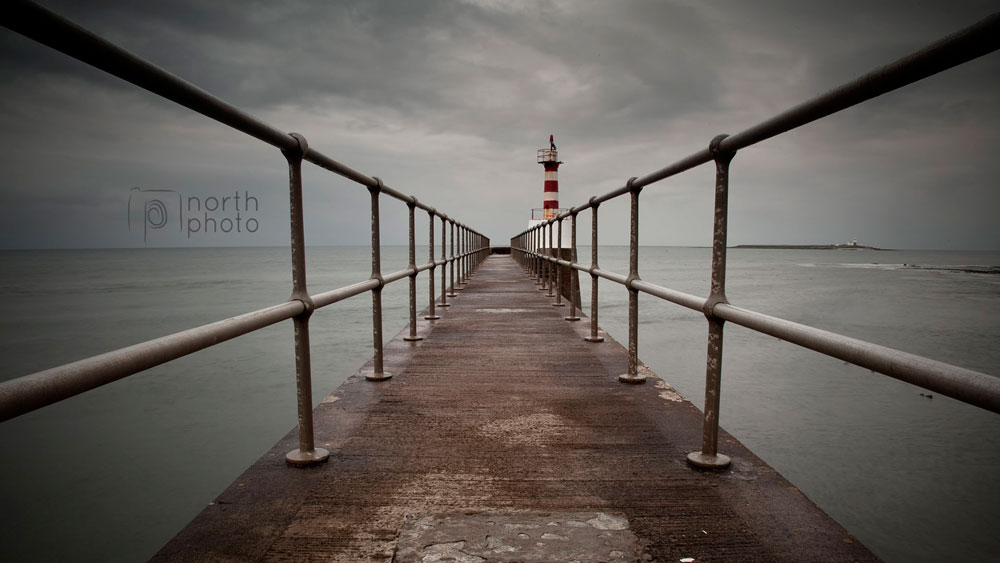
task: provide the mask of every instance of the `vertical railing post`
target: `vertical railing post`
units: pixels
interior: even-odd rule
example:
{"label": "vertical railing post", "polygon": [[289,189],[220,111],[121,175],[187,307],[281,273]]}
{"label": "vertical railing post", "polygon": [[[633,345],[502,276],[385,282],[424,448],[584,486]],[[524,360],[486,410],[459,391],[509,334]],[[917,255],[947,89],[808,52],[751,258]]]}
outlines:
{"label": "vertical railing post", "polygon": [[538,290],[541,291],[546,291],[546,285],[549,281],[549,263],[545,261],[544,257],[546,229],[547,225],[544,223],[538,225],[538,280],[542,282]]}
{"label": "vertical railing post", "polygon": [[598,208],[600,203],[595,201],[595,197],[591,197],[590,201],[592,212],[592,222],[591,253],[592,259],[590,271],[592,286],[590,324],[590,335],[584,338],[587,342],[599,343],[604,341],[604,338],[598,335],[598,277],[595,272],[599,269],[598,260]]}
{"label": "vertical railing post", "polygon": [[547,291],[548,285],[549,264],[546,258],[547,254],[546,238],[548,235],[548,224],[544,223],[540,225],[539,236],[539,258],[541,282],[542,282],[540,289],[542,291]]}
{"label": "vertical railing post", "polygon": [[409,225],[409,262],[408,267],[412,272],[409,277],[409,308],[410,324],[409,335],[403,337],[405,341],[418,341],[424,338],[417,335],[416,323],[417,319],[416,310],[416,280],[417,278],[415,248],[415,208],[417,203],[417,199],[411,195],[412,201],[407,202]]}
{"label": "vertical railing post", "polygon": [[429,288],[429,301],[428,314],[423,317],[427,320],[437,320],[441,318],[435,313],[435,303],[436,299],[435,290],[435,271],[436,267],[435,262],[434,224],[435,210],[428,211],[429,219],[429,262],[430,264],[428,282]]}
{"label": "vertical railing post", "polygon": [[[556,301],[551,305],[559,307],[565,306],[562,300],[562,266],[557,263],[553,263],[555,270],[555,285]],[[562,259],[562,248],[561,244],[562,238],[562,223],[563,219],[560,214],[557,220],[557,249],[553,249],[552,251],[557,259]]]}
{"label": "vertical railing post", "polygon": [[524,253],[525,267],[529,275],[529,279],[534,280],[533,257],[531,256],[533,237],[533,229],[529,228],[525,233],[524,238]]}
{"label": "vertical railing post", "polygon": [[[571,267],[568,271],[570,292],[569,298],[570,302],[570,314],[563,318],[568,321],[579,321],[580,317],[577,314],[577,302],[579,299],[579,292],[578,283],[574,283],[574,274],[577,270]],[[577,212],[571,210],[571,238],[570,263],[576,263],[577,259]]]}
{"label": "vertical railing post", "polygon": [[542,243],[542,237],[544,230],[544,224],[540,224],[536,226],[535,239],[535,257],[537,274],[536,285],[542,286],[539,288],[544,290],[544,263],[541,259]]}
{"label": "vertical railing post", "polygon": [[453,219],[449,219],[450,227],[449,226],[450,236],[450,253],[449,257],[450,265],[450,287],[448,295],[450,297],[456,297],[455,288],[455,222]]}
{"label": "vertical railing post", "polygon": [[548,228],[547,231],[548,243],[546,255],[546,271],[547,297],[554,297],[553,290],[555,273],[553,269],[553,264],[550,260],[554,253],[553,228],[551,219],[546,224]]}
{"label": "vertical railing post", "polygon": [[371,279],[379,281],[378,286],[372,289],[372,306],[374,355],[373,360],[373,373],[365,375],[368,381],[382,381],[391,378],[391,374],[384,371],[383,356],[382,309],[381,293],[384,286],[384,281],[380,269],[380,222],[379,199],[383,186],[382,180],[377,177],[373,177],[377,184],[368,188],[371,195],[372,253],[372,270]]}
{"label": "vertical railing post", "polygon": [[529,240],[528,244],[529,256],[529,269],[532,281],[537,285],[539,281],[538,271],[535,253],[536,245],[537,230],[536,226],[529,229]]}
{"label": "vertical railing post", "polygon": [[473,253],[475,249],[474,244],[473,233],[470,229],[466,229],[466,256],[465,260],[466,264],[465,271],[465,282],[467,283],[472,276],[473,266],[473,261],[474,257]]}
{"label": "vertical railing post", "polygon": [[313,431],[310,345],[309,332],[309,320],[315,307],[307,289],[303,213],[301,164],[308,147],[306,139],[293,132],[292,136],[298,143],[297,150],[282,151],[288,163],[289,174],[290,220],[293,290],[290,300],[297,300],[304,304],[304,311],[293,318],[296,373],[299,440],[299,448],[286,454],[287,463],[294,466],[307,466],[327,461],[330,452],[321,448],[315,448]]}
{"label": "vertical railing post", "polygon": [[540,290],[546,290],[547,278],[547,263],[544,259],[545,241],[547,230],[546,232],[547,225],[543,223],[539,225],[537,242],[538,246],[537,252],[538,258],[539,276],[541,285]]}
{"label": "vertical railing post", "polygon": [[718,453],[718,436],[723,347],[724,320],[714,316],[714,308],[721,303],[728,303],[725,290],[729,171],[729,166],[736,153],[720,151],[720,143],[727,135],[721,135],[712,139],[708,147],[716,165],[716,174],[712,271],[710,294],[704,306],[704,313],[709,323],[706,368],[706,381],[702,449],[698,452],[693,452],[687,455],[688,463],[701,468],[725,468],[732,462],[729,457]]}
{"label": "vertical railing post", "polygon": [[524,252],[525,246],[524,239],[526,235],[527,231],[518,235],[515,239],[517,242],[517,262],[526,273],[528,273],[528,269],[527,264],[524,259]]}
{"label": "vertical railing post", "polygon": [[464,236],[465,226],[460,223],[456,224],[457,251],[456,266],[457,270],[456,279],[456,284],[459,290],[464,289],[464,281],[465,277],[464,264],[465,249],[464,244],[465,240]]}
{"label": "vertical railing post", "polygon": [[465,276],[464,265],[465,267],[465,227],[462,223],[457,225],[458,231],[458,252],[457,263],[456,265],[458,270],[457,283],[454,289],[459,291],[464,290]]}
{"label": "vertical railing post", "polygon": [[447,254],[447,224],[448,218],[442,214],[441,218],[442,222],[442,252],[441,257],[442,261],[441,280],[441,300],[440,307],[448,307],[451,305],[447,301],[447,273],[448,269]]}
{"label": "vertical railing post", "polygon": [[536,239],[536,259],[537,259],[539,290],[544,291],[546,288],[546,263],[543,259],[545,228],[545,223],[540,223],[538,227]]}
{"label": "vertical railing post", "polygon": [[638,373],[638,356],[637,352],[638,344],[638,290],[632,287],[633,282],[640,279],[638,273],[639,205],[639,194],[642,187],[634,187],[634,181],[638,178],[634,177],[628,180],[627,185],[631,196],[630,215],[629,275],[626,280],[626,287],[629,293],[628,318],[628,329],[629,333],[627,373],[620,375],[619,380],[626,383],[643,383],[646,377]]}

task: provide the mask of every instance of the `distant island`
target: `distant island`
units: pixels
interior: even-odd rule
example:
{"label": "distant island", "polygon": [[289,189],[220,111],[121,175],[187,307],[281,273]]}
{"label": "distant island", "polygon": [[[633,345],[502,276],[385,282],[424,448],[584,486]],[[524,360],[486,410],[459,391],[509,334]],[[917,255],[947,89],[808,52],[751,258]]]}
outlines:
{"label": "distant island", "polygon": [[855,240],[850,243],[844,244],[810,245],[737,245],[731,248],[746,249],[797,249],[820,250],[866,250],[887,251],[893,249],[885,249],[869,246],[857,244]]}

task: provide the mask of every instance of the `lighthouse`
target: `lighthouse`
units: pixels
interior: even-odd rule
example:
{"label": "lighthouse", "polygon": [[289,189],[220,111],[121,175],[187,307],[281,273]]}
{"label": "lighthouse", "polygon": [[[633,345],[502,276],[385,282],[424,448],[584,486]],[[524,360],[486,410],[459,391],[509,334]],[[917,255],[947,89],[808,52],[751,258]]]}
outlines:
{"label": "lighthouse", "polygon": [[[558,168],[563,163],[559,160],[557,150],[554,140],[554,135],[550,135],[548,148],[537,149],[537,163],[542,164],[544,168],[543,199],[543,208],[533,208],[529,226],[533,226],[554,217],[567,210],[559,208]],[[571,244],[571,218],[567,217],[562,222],[562,245],[553,236],[553,247],[568,249]],[[547,237],[542,243],[543,249],[548,247]]]}
{"label": "lighthouse", "polygon": [[548,149],[538,149],[537,162],[543,165],[544,169],[544,178],[543,219],[549,219],[558,215],[558,171],[559,165],[563,163],[558,160],[558,154],[554,140],[554,135],[550,135],[549,141],[550,145]]}

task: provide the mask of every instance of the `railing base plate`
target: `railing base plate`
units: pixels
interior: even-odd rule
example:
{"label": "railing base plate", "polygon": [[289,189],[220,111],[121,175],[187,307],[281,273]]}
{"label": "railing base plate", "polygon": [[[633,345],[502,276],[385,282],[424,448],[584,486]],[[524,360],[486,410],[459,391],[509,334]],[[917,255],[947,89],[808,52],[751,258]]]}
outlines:
{"label": "railing base plate", "polygon": [[302,467],[314,465],[326,462],[329,457],[329,451],[322,448],[316,448],[311,451],[303,451],[299,449],[291,451],[286,454],[286,462],[290,465],[298,467]]}
{"label": "railing base plate", "polygon": [[581,320],[581,318],[577,316],[568,316],[564,317],[564,320],[569,321],[577,321]]}
{"label": "railing base plate", "polygon": [[584,338],[584,340],[589,342],[596,343],[604,342],[604,338],[600,336],[593,337],[589,336],[588,336]]}
{"label": "railing base plate", "polygon": [[640,384],[646,382],[646,377],[640,374],[632,375],[626,373],[619,375],[618,379],[622,382],[632,384]]}
{"label": "railing base plate", "polygon": [[411,341],[409,342],[423,340],[424,336],[404,336],[403,339],[405,341]]}
{"label": "railing base plate", "polygon": [[365,375],[365,379],[369,381],[382,381],[390,379],[392,376],[392,374],[388,372],[384,372],[380,374],[373,373]]}
{"label": "railing base plate", "polygon": [[729,457],[722,454],[709,455],[703,454],[701,451],[689,453],[687,456],[688,463],[699,468],[708,469],[720,469],[728,467],[732,461]]}
{"label": "railing base plate", "polygon": [[424,319],[427,320],[431,321],[435,320],[439,320],[441,317],[437,315],[432,315],[434,316],[425,316]]}

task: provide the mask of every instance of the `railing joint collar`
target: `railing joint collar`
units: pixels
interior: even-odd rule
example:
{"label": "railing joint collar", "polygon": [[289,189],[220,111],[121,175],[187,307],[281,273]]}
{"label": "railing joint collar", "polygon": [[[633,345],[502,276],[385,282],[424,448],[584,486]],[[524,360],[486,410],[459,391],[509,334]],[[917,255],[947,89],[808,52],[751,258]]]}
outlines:
{"label": "railing joint collar", "polygon": [[715,307],[720,304],[729,304],[729,301],[724,293],[710,295],[706,300],[702,310],[707,319],[716,321],[720,323],[724,322],[724,320],[717,317],[714,312]]}
{"label": "railing joint collar", "polygon": [[626,187],[629,192],[638,194],[642,190],[642,186],[634,186],[634,182],[639,179],[637,177],[630,177],[626,183]]}
{"label": "railing joint collar", "polygon": [[305,318],[307,319],[312,315],[316,308],[315,304],[307,290],[303,289],[294,291],[288,301],[297,301],[303,304],[304,311],[295,317],[299,318]]}
{"label": "railing joint collar", "polygon": [[728,134],[720,134],[712,139],[709,144],[709,152],[715,162],[725,162],[727,163],[733,159],[736,154],[736,151],[723,151],[721,148],[721,142],[729,136]]}
{"label": "railing joint collar", "polygon": [[298,133],[292,133],[288,134],[298,143],[295,149],[282,149],[281,151],[288,161],[299,161],[303,160],[305,155],[308,151],[308,143],[304,136]]}

